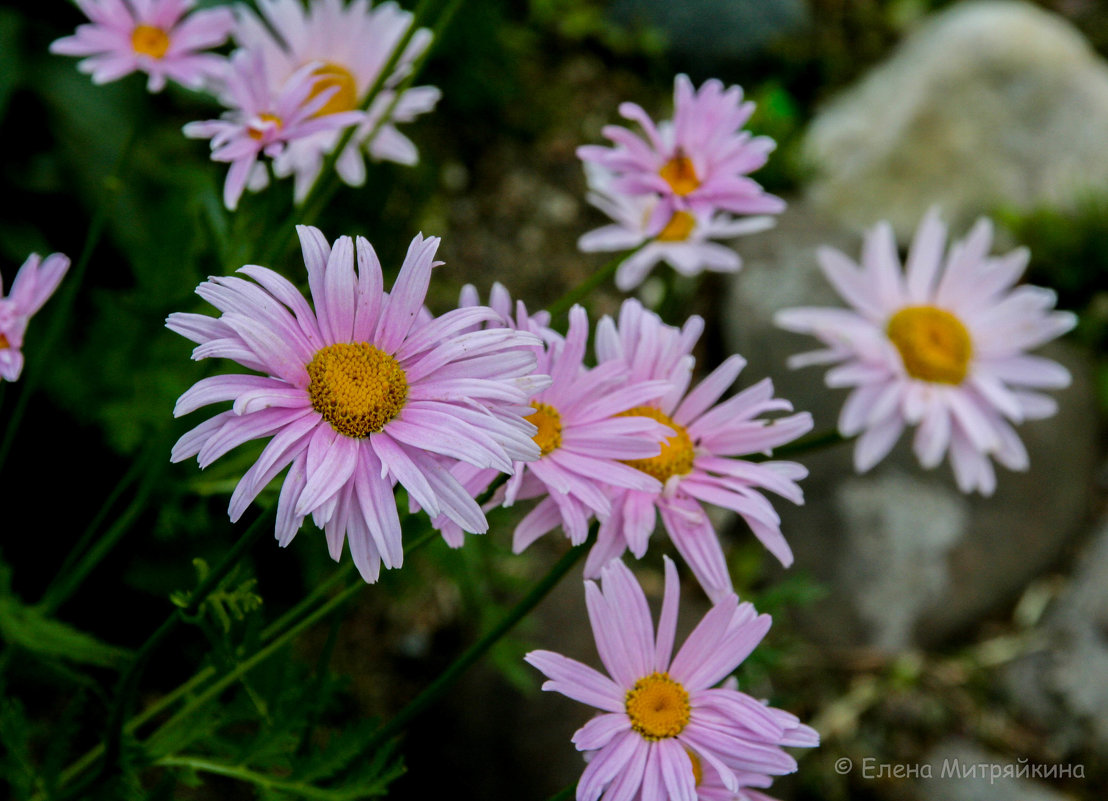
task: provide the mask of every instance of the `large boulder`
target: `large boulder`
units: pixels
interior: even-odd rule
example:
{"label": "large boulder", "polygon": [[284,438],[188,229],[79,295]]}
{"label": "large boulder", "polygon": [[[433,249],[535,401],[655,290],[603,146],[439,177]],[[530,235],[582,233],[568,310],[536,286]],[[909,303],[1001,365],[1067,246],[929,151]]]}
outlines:
{"label": "large boulder", "polygon": [[924,211],[937,202],[956,228],[968,226],[977,215],[1002,207],[1065,206],[1086,190],[1108,186],[1108,65],[1093,52],[1085,38],[1063,19],[1028,3],[1011,0],[982,0],[957,4],[930,19],[904,40],[893,56],[832,102],[812,121],[804,151],[818,173],[809,193],[814,203],[851,227],[860,228],[881,219],[890,219],[902,241],[907,241]]}

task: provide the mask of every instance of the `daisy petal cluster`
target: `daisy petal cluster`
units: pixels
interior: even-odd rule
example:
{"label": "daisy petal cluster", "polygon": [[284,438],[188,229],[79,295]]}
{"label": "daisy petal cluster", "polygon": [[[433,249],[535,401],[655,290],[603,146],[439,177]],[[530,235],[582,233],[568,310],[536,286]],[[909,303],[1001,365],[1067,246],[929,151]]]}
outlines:
{"label": "daisy petal cluster", "polygon": [[708,239],[731,237],[768,228],[773,218],[736,222],[730,215],[765,215],[781,213],[786,205],[747,175],[764,165],[775,145],[771,139],[741,130],[754,111],[754,103],[744,102],[741,88],[710,79],[697,91],[685,74],[675,78],[674,118],[657,124],[635,103],[622,103],[620,115],[639,124],[645,137],[620,126],[605,126],[603,133],[613,146],[586,145],[577,149],[578,156],[585,162],[591,203],[612,218],[614,224],[585,235],[578,244],[583,251],[630,249],[652,240],[648,254],[638,254],[638,264],[623,271],[621,289],[633,288],[660,259],[668,262],[685,275],[706,270],[735,271],[742,262],[722,254],[723,246],[709,244]]}
{"label": "daisy petal cluster", "polygon": [[907,426],[916,426],[912,447],[922,467],[935,468],[947,454],[960,490],[992,495],[997,482],[991,458],[1013,471],[1029,468],[1028,454],[1012,425],[1054,415],[1057,403],[1040,390],[1064,388],[1071,382],[1069,372],[1055,361],[1025,353],[1071,330],[1077,322],[1074,314],[1054,310],[1056,294],[1045,288],[1017,284],[1030,258],[1025,247],[999,257],[989,256],[993,229],[988,219],[981,218],[967,236],[946,249],[947,229],[934,209],[921,221],[902,269],[891,225],[882,222],[866,234],[860,264],[828,247],[817,253],[822,272],[851,308],[797,308],[780,311],[775,320],[782,328],[815,336],[827,347],[792,357],[790,365],[834,364],[826,376],[827,386],[851,388],[837,423],[843,436],[859,435],[854,452],[854,467],[862,473],[884,459]]}
{"label": "daisy petal cluster", "polygon": [[24,363],[22,348],[25,333],[29,320],[42,306],[56,290],[70,265],[70,259],[61,253],[54,253],[43,259],[36,254],[31,254],[19,269],[7,295],[3,296],[3,284],[0,280],[0,378],[10,382],[19,379]]}
{"label": "daisy petal cluster", "polygon": [[369,0],[320,0],[305,7],[297,0],[259,0],[259,13],[240,5],[234,39],[243,51],[262,54],[270,90],[277,92],[297,73],[310,64],[317,79],[315,93],[334,89],[326,103],[312,112],[321,119],[340,114],[354,114],[350,120],[296,141],[276,159],[274,167],[278,176],[294,175],[296,202],[304,198],[319,174],[325,156],[335,148],[340,135],[338,128],[356,124],[355,133],[335,164],[340,177],[351,186],[363,185],[366,175],[363,151],[373,158],[411,165],[418,161],[418,150],[394,125],[432,110],[441,95],[437,87],[415,87],[398,93],[398,85],[432,41],[431,31],[418,28],[368,109],[363,109],[371,90],[415,19],[413,14],[388,1],[374,7]]}
{"label": "daisy petal cluster", "polygon": [[[558,653],[534,650],[524,658],[549,678],[542,686],[599,709],[601,713],[576,732],[572,742],[590,758],[576,790],[577,801],[617,801],[743,797],[744,787],[765,785],[763,779],[794,772],[797,764],[782,746],[817,746],[819,734],[787,712],[766,705],[734,689],[716,686],[749,655],[770,628],[770,617],[757,614],[749,603],[740,603],[732,592],[719,599],[673,656],[680,586],[673,562],[666,557],[664,596],[656,633],[645,595],[629,569],[618,560],[603,568],[601,589],[594,581],[585,581],[587,606],[597,650],[608,675]],[[715,793],[718,786],[731,795]]]}
{"label": "daisy petal cluster", "polygon": [[[520,500],[539,500],[517,526],[513,536],[513,550],[519,553],[542,535],[560,525],[575,546],[587,539],[589,521],[595,516],[604,520],[612,511],[607,485],[658,493],[662,486],[655,478],[627,465],[624,461],[654,457],[660,453],[660,441],[673,432],[651,418],[619,416],[644,399],[655,399],[668,390],[668,382],[660,380],[628,383],[626,367],[614,363],[589,369],[584,364],[589,328],[586,312],[579,305],[570,310],[568,333],[563,337],[547,326],[547,312],[529,315],[523,303],[517,301],[513,318],[510,295],[497,283],[490,294],[490,305],[501,314],[500,321],[485,324],[491,329],[500,326],[529,331],[541,338],[543,345],[535,348],[536,371],[550,376],[550,385],[533,395],[527,419],[538,428],[533,438],[541,453],[537,460],[515,464],[512,476],[489,503],[511,505]],[[478,495],[487,490],[497,472],[459,463],[454,470],[470,494]],[[449,543],[460,544],[461,533],[447,521],[438,521]],[[470,286],[463,289],[462,306],[471,306],[477,303],[477,292]]]}
{"label": "daisy petal cluster", "polygon": [[671,388],[655,400],[647,399],[624,414],[649,416],[676,432],[661,443],[661,455],[649,459],[629,460],[628,464],[656,478],[662,485],[661,491],[634,489],[612,490],[612,514],[600,524],[597,541],[586,562],[586,576],[594,578],[605,564],[628,549],[639,559],[645,552],[658,516],[674,544],[710,597],[718,600],[733,588],[719,540],[702,504],[708,503],[738,512],[765,547],[786,567],[792,563],[792,552],[780,530],[780,517],[762,492],[769,491],[800,505],[804,496],[797,482],[808,474],[802,464],[786,461],[751,461],[738,457],[766,454],[808,432],[814,424],[808,412],[788,414],[793,408],[787,400],[774,397],[771,379],[763,379],[721,403],[719,399],[733,384],[746,364],[739,355],[729,357],[690,392],[689,387],[695,358],[690,354],[704,326],[701,318],[693,316],[681,330],[667,325],[635,299],[622,303],[618,324],[607,316],[598,323],[596,348],[599,365],[615,363],[626,366],[628,383],[665,380]]}
{"label": "daisy petal cluster", "polygon": [[488,307],[461,308],[433,319],[423,308],[439,239],[415,237],[390,293],[384,292],[381,266],[369,241],[342,236],[331,245],[315,227],[298,227],[314,309],[286,278],[262,266],[244,266],[239,277],[210,278],[196,292],[221,312],[220,318],[180,312],[169,316],[166,326],[197,343],[193,358],[229,358],[255,373],[214,376],[198,382],[177,401],[176,416],[211,404],[230,401],[234,404],[185,434],[172,449],[174,462],[196,455],[201,468],[246,441],[270,437],[257,462],[243,475],[230,500],[229,515],[236,521],[264,487],[287,468],[277,506],[276,538],[287,546],[309,514],[325,532],[330,554],[338,560],[345,540],[365,581],[376,581],[381,565],[399,567],[404,556],[394,490],[398,482],[431,517],[445,516],[467,532],[486,532],[488,524],[479,506],[443,463],[446,458],[510,473],[515,462],[539,458],[534,426],[524,419],[531,395],[548,385],[548,377],[534,374],[536,336],[512,329],[468,330],[498,316]]}
{"label": "daisy petal cluster", "polygon": [[245,188],[263,188],[268,179],[266,168],[257,161],[261,155],[276,159],[298,141],[357,122],[361,117],[350,111],[319,116],[319,112],[339,89],[333,86],[320,93],[316,66],[310,64],[292,74],[276,92],[272,92],[265,70],[264,57],[259,53],[237,51],[232,58],[222,99],[228,110],[221,119],[189,123],[182,129],[187,137],[211,139],[212,160],[231,163],[223,189],[224,204],[232,211],[236,208]]}
{"label": "daisy petal cluster", "polygon": [[227,59],[206,51],[224,44],[234,26],[233,14],[227,7],[192,11],[195,0],[77,0],[77,4],[91,22],[78,26],[76,34],[53,41],[50,52],[64,55],[86,57],[77,65],[80,71],[91,74],[94,83],[100,84],[116,80],[136,71],[148,73],[148,91],[159,92],[169,79],[194,90],[221,77]]}

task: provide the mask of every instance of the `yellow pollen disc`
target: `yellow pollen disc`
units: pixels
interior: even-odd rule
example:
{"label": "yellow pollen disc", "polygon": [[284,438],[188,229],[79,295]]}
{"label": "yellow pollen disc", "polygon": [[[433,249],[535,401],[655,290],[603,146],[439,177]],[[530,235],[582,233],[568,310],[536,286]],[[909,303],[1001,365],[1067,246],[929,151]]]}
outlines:
{"label": "yellow pollen disc", "polygon": [[685,196],[696,190],[701,185],[691,160],[679,152],[675,157],[670,160],[660,169],[659,174],[670,186],[677,195]]}
{"label": "yellow pollen disc", "polygon": [[684,427],[676,423],[667,415],[656,408],[647,406],[638,406],[616,415],[617,416],[642,416],[649,417],[668,426],[678,432],[661,443],[661,451],[659,455],[652,458],[624,461],[624,463],[654,477],[664,484],[673,475],[684,475],[691,472],[695,456],[693,443]]}
{"label": "yellow pollen disc", "polygon": [[10,343],[6,336],[2,333],[0,333],[0,350],[6,349],[10,347]]}
{"label": "yellow pollen disc", "polygon": [[356,81],[351,72],[344,67],[333,63],[327,63],[315,70],[313,74],[318,76],[308,99],[312,99],[329,89],[337,86],[337,90],[313,116],[318,117],[336,113],[354,110],[358,107],[358,102]]}
{"label": "yellow pollen disc", "polygon": [[695,786],[699,787],[702,783],[703,779],[703,769],[701,761],[695,753],[691,750],[686,748],[686,752],[691,760]]}
{"label": "yellow pollen disc", "polygon": [[658,241],[685,241],[692,232],[695,226],[695,218],[689,212],[678,210],[672,216],[665,226],[656,237]]}
{"label": "yellow pollen disc", "polygon": [[534,442],[540,447],[542,457],[547,455],[561,446],[561,435],[562,429],[559,412],[550,405],[532,401],[531,405],[536,411],[524,418],[529,422],[538,427],[538,432],[533,438]]}
{"label": "yellow pollen disc", "polygon": [[133,30],[131,38],[132,46],[135,53],[148,56],[157,59],[163,58],[169,49],[170,40],[166,32],[159,28],[152,26],[140,24]]}
{"label": "yellow pollen disc", "polygon": [[[283,124],[281,119],[275,115],[267,113],[262,113],[257,116],[264,123],[274,123],[279,130]],[[256,140],[261,140],[265,134],[265,130],[261,128],[256,127],[252,124],[247,128],[247,132],[250,137]]]}
{"label": "yellow pollen disc", "polygon": [[892,316],[887,325],[887,335],[899,351],[906,370],[910,376],[925,381],[958,385],[965,379],[972,352],[972,342],[968,331],[959,319],[949,312],[930,306],[905,307]]}
{"label": "yellow pollen disc", "polygon": [[312,406],[337,432],[352,438],[364,438],[380,430],[402,410],[408,394],[408,387],[404,371],[395,359],[367,342],[332,344],[317,351],[307,368],[310,379],[308,393]]}
{"label": "yellow pollen disc", "polygon": [[671,679],[668,674],[656,672],[638,680],[626,694],[625,707],[633,729],[646,739],[654,741],[677,736],[689,722],[691,711],[688,693],[681,684]]}

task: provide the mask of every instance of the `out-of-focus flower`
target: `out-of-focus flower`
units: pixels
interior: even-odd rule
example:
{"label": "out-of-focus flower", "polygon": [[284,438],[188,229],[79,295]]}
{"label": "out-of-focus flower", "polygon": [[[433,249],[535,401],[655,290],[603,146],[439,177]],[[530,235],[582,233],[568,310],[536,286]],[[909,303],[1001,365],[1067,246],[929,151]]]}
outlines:
{"label": "out-of-focus flower", "polygon": [[1055,361],[1024,353],[1069,331],[1077,323],[1073,313],[1054,311],[1056,293],[1040,287],[1015,285],[1027,266],[1029,255],[1024,247],[1001,257],[988,257],[992,236],[992,224],[982,217],[966,238],[945,251],[946,228],[933,209],[918,227],[904,270],[901,266],[891,225],[879,223],[865,237],[860,267],[835,249],[825,248],[817,253],[824,275],[853,309],[798,308],[779,311],[775,322],[785,329],[817,336],[828,348],[794,356],[789,365],[838,364],[825,375],[828,386],[853,388],[842,409],[837,426],[844,436],[860,435],[854,451],[854,468],[863,473],[886,456],[907,426],[918,425],[912,445],[922,467],[934,468],[947,452],[960,490],[991,495],[997,483],[990,456],[1011,470],[1027,470],[1028,454],[1010,423],[1049,417],[1057,411],[1055,400],[1035,390],[1067,387],[1069,372]]}
{"label": "out-of-focus flower", "polygon": [[390,293],[384,292],[381,267],[368,241],[341,236],[331,247],[318,229],[299,226],[314,311],[290,282],[267,268],[247,265],[239,270],[254,282],[235,277],[213,278],[199,285],[197,293],[223,313],[218,319],[180,312],[168,317],[167,327],[198,343],[193,358],[226,357],[263,375],[222,375],[201,380],[179,399],[174,415],[182,415],[209,404],[233,400],[233,408],[216,415],[183,436],[172,450],[174,462],[196,455],[202,468],[244,441],[273,436],[257,461],[243,476],[232,496],[228,513],[234,521],[272,479],[289,466],[278,500],[276,536],[282,546],[291,541],[308,514],[325,530],[330,553],[337,561],[346,538],[355,564],[367,582],[377,578],[381,561],[390,569],[402,563],[401,532],[393,489],[397,481],[430,516],[444,515],[468,532],[484,532],[488,525],[478,505],[439,461],[440,456],[510,472],[514,462],[538,458],[534,427],[524,419],[531,395],[548,384],[548,377],[533,375],[535,336],[508,328],[460,333],[497,315],[487,307],[456,309],[434,319],[422,312],[439,239],[415,237]]}
{"label": "out-of-focus flower", "polygon": [[[543,339],[544,346],[536,348],[537,372],[551,376],[551,385],[533,396],[528,420],[539,429],[533,439],[542,452],[539,460],[516,464],[513,475],[491,501],[489,506],[514,504],[518,500],[541,499],[514,530],[513,549],[518,554],[539,537],[560,525],[575,546],[587,538],[589,520],[595,515],[604,520],[611,511],[610,499],[602,484],[653,492],[661,491],[661,484],[654,478],[619,461],[658,456],[661,441],[673,431],[646,417],[616,417],[631,407],[657,398],[670,387],[664,380],[627,383],[627,368],[615,363],[593,368],[583,366],[589,327],[585,309],[575,305],[569,314],[569,331],[564,338],[546,326],[547,314],[543,311],[531,318],[521,301],[516,303],[516,315],[510,316],[511,301],[506,290],[497,283],[490,294],[490,305],[502,313],[502,322],[492,323],[530,331]],[[485,491],[497,474],[461,463],[453,470],[473,496]],[[475,288],[463,288],[461,306],[473,306],[478,302]],[[442,530],[448,541],[459,541],[462,533],[445,521]]]}
{"label": "out-of-focus flower", "polygon": [[[396,129],[394,123],[407,122],[433,109],[441,94],[436,87],[426,86],[407,89],[397,98],[396,87],[430,43],[431,31],[421,28],[412,36],[393,71],[367,110],[361,110],[373,85],[414,20],[413,14],[388,1],[373,7],[369,0],[317,0],[305,9],[299,0],[258,0],[260,16],[244,6],[239,7],[239,23],[235,31],[236,42],[247,51],[263,53],[271,90],[276,92],[295,73],[309,64],[315,64],[316,94],[335,88],[326,104],[312,112],[320,117],[341,113],[357,113],[357,130],[335,164],[340,177],[351,186],[363,185],[366,175],[363,148],[374,158],[410,165],[419,161],[415,145]],[[295,196],[298,202],[305,197],[319,174],[325,156],[336,147],[340,132],[333,129],[296,142],[277,158],[274,169],[279,176],[295,175]]]}
{"label": "out-of-focus flower", "polygon": [[21,350],[28,321],[54,292],[70,266],[70,259],[61,253],[53,253],[43,259],[36,254],[31,254],[18,271],[7,296],[3,296],[3,284],[0,280],[0,379],[13,382],[19,378],[24,364],[24,358]]}
{"label": "out-of-focus flower", "polygon": [[581,160],[594,163],[614,174],[612,189],[617,194],[657,196],[659,200],[650,213],[648,231],[661,231],[672,221],[677,210],[710,216],[719,210],[739,214],[773,214],[782,212],[786,204],[746,175],[762,167],[776,144],[766,136],[755,137],[742,129],[754,110],[753,102],[742,102],[742,89],[736,85],[725,89],[720,81],[711,79],[697,91],[685,74],[675,78],[674,119],[656,125],[639,105],[625,102],[619,106],[621,116],[639,123],[646,139],[621,126],[605,126],[602,134],[614,143],[612,147],[588,145],[577,148]]}
{"label": "out-of-focus flower", "polygon": [[183,129],[187,137],[211,139],[212,160],[231,163],[224,185],[223,200],[228,209],[235,210],[244,190],[249,185],[255,189],[264,187],[267,181],[266,169],[258,161],[259,156],[278,157],[292,144],[320,133],[355,123],[361,118],[354,111],[317,116],[318,112],[339,88],[331,87],[322,93],[318,91],[319,79],[314,65],[308,65],[292,74],[277,94],[271,94],[262,54],[239,51],[234,54],[226,79],[222,102],[230,108],[221,119],[189,123]]}
{"label": "out-of-focus flower", "polygon": [[152,92],[159,92],[169,79],[193,89],[200,89],[208,82],[220,78],[226,65],[225,57],[204,51],[223,45],[234,26],[234,17],[229,8],[214,8],[188,13],[196,3],[192,0],[75,0],[91,22],[78,26],[76,34],[53,41],[50,52],[72,56],[86,56],[78,65],[78,70],[91,74],[94,83],[100,84],[116,80],[132,72],[141,71],[148,74],[147,89]]}
{"label": "out-of-focus flower", "polygon": [[716,600],[731,591],[732,585],[719,539],[701,503],[709,503],[736,511],[770,552],[785,566],[792,564],[792,552],[781,532],[779,516],[761,491],[768,490],[800,505],[804,498],[797,482],[808,474],[801,464],[785,461],[750,461],[736,457],[766,453],[810,431],[814,422],[808,412],[768,418],[758,416],[768,412],[792,412],[789,401],[773,397],[773,382],[766,378],[725,401],[716,403],[745,367],[745,360],[733,354],[689,392],[693,362],[691,351],[704,326],[700,317],[691,317],[682,330],[667,325],[635,299],[627,299],[621,308],[618,326],[607,316],[598,324],[596,348],[599,364],[615,362],[628,367],[628,382],[667,380],[673,387],[662,396],[623,413],[649,416],[677,432],[662,443],[661,455],[650,459],[632,460],[627,463],[657,478],[664,485],[661,493],[629,489],[613,497],[611,515],[600,524],[597,542],[586,561],[585,576],[594,577],[604,565],[628,549],[639,559],[645,552],[658,514],[677,549],[710,597]]}
{"label": "out-of-focus flower", "polygon": [[641,283],[657,263],[666,262],[682,275],[691,276],[703,271],[736,272],[742,267],[742,259],[733,249],[711,240],[730,238],[766,230],[774,225],[774,218],[765,215],[739,218],[707,211],[675,210],[659,228],[652,212],[661,200],[652,195],[625,195],[614,191],[611,174],[593,164],[585,163],[590,189],[588,201],[611,218],[614,223],[586,233],[577,242],[582,252],[601,252],[638,250],[621,262],[615,275],[615,285],[622,291],[629,291]]}
{"label": "out-of-focus flower", "polygon": [[617,560],[602,571],[603,590],[590,580],[585,582],[589,616],[599,655],[609,677],[577,661],[549,651],[532,651],[524,658],[549,678],[542,686],[602,711],[574,734],[573,741],[579,751],[592,752],[575,794],[578,801],[629,801],[634,798],[694,801],[705,770],[735,795],[750,774],[769,776],[794,772],[797,764],[782,746],[817,746],[819,734],[787,712],[767,706],[739,691],[716,686],[749,655],[770,628],[770,619],[731,593],[719,599],[673,657],[679,590],[675,565],[666,557],[664,597],[656,635],[645,595],[629,569]]}

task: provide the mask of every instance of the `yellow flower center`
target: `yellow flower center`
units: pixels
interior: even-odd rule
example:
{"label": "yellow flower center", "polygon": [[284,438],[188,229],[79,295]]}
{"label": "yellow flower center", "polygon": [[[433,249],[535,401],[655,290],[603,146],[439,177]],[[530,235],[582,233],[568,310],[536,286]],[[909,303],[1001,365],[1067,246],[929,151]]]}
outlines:
{"label": "yellow flower center", "polygon": [[698,787],[703,783],[703,769],[701,761],[695,753],[686,747],[686,752],[691,760],[695,786]]}
{"label": "yellow flower center", "polygon": [[7,349],[10,347],[10,343],[6,336],[2,333],[0,333],[0,350]]}
{"label": "yellow flower center", "polygon": [[695,456],[693,443],[685,428],[655,407],[639,406],[618,414],[615,416],[642,416],[649,417],[672,428],[677,433],[662,442],[660,455],[650,458],[624,461],[624,463],[654,477],[664,484],[673,475],[684,475],[691,472]]}
{"label": "yellow flower center", "polygon": [[957,385],[964,381],[972,354],[972,342],[968,331],[959,319],[949,312],[930,306],[913,306],[900,309],[888,322],[887,335],[899,351],[905,368],[910,376],[926,381]]}
{"label": "yellow flower center", "polygon": [[332,344],[317,351],[307,368],[310,379],[308,393],[312,406],[337,432],[352,438],[364,438],[381,429],[401,412],[407,398],[408,388],[405,373],[394,358],[366,342]]}
{"label": "yellow flower center", "polygon": [[540,447],[542,457],[547,455],[561,446],[561,435],[562,429],[560,416],[556,409],[549,405],[533,401],[531,405],[536,411],[524,419],[538,427],[538,431],[533,438],[534,442]]}
{"label": "yellow flower center", "polygon": [[170,40],[166,32],[159,28],[150,25],[140,24],[133,30],[131,38],[132,46],[135,53],[148,56],[157,59],[163,58],[169,49]]}
{"label": "yellow flower center", "polygon": [[688,693],[681,684],[671,679],[668,674],[656,672],[638,680],[627,693],[624,706],[631,722],[631,727],[645,739],[654,741],[677,736],[689,722],[691,711]]}
{"label": "yellow flower center", "polygon": [[658,241],[685,241],[692,232],[695,226],[695,218],[689,212],[678,210],[671,217],[665,226],[656,237]]}
{"label": "yellow flower center", "polygon": [[358,107],[357,87],[355,78],[349,70],[342,66],[328,62],[316,69],[313,74],[318,77],[308,98],[313,99],[327,90],[337,86],[337,90],[313,116],[318,117],[336,113],[354,110]]}
{"label": "yellow flower center", "polygon": [[685,196],[696,190],[701,185],[693,164],[689,158],[679,152],[660,169],[659,174],[670,186],[677,195]]}
{"label": "yellow flower center", "polygon": [[[269,126],[263,127],[254,124],[250,124],[247,128],[247,132],[250,137],[256,140],[261,140],[265,135]],[[260,113],[257,118],[263,123],[273,123],[279,130],[283,124],[281,119],[275,115],[268,113]]]}

